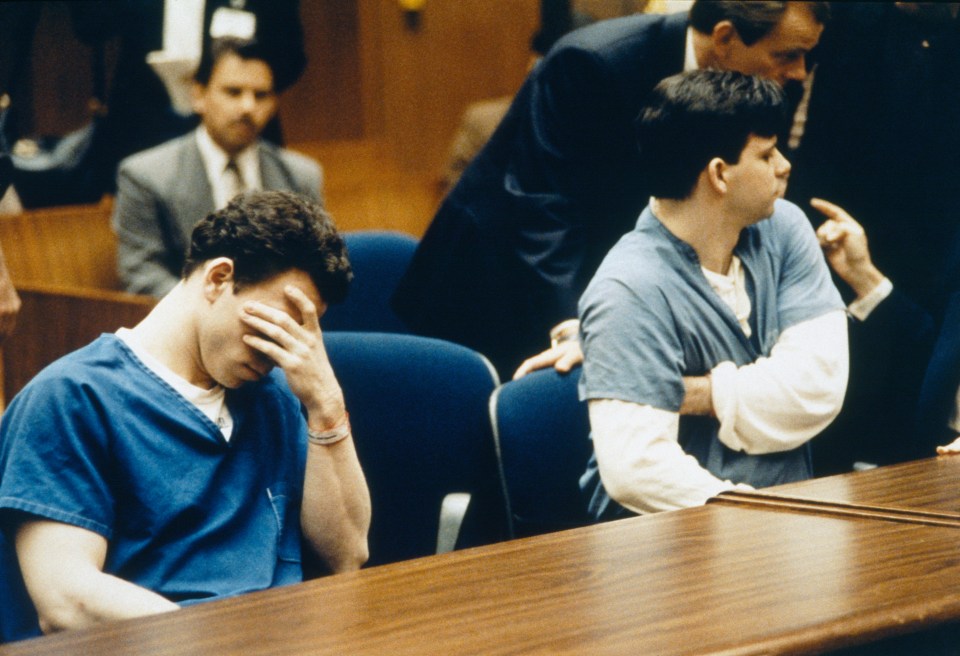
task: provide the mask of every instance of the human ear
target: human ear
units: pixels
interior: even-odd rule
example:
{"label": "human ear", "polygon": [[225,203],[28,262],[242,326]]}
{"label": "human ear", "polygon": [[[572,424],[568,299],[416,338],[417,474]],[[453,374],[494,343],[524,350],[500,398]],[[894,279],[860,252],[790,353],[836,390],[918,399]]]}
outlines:
{"label": "human ear", "polygon": [[719,22],[715,25],[711,34],[711,44],[717,59],[722,63],[726,60],[733,46],[740,41],[739,34],[732,22],[728,20],[724,20]]}
{"label": "human ear", "polygon": [[709,184],[717,193],[724,194],[728,192],[728,182],[727,178],[728,168],[728,164],[721,158],[715,157],[709,161],[704,173]]}
{"label": "human ear", "polygon": [[207,300],[211,302],[215,301],[225,290],[232,287],[234,280],[234,265],[232,259],[225,257],[219,257],[208,261],[204,264],[203,273],[203,285],[204,295]]}

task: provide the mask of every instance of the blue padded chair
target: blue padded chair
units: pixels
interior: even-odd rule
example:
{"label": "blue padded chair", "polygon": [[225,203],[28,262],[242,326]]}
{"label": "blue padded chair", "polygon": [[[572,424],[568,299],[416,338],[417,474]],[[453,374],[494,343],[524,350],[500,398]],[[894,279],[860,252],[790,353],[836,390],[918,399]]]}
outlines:
{"label": "blue padded chair", "polygon": [[577,387],[580,376],[580,368],[562,376],[551,368],[534,372],[518,380],[505,383],[497,389],[491,398],[490,412],[501,465],[502,478],[509,511],[511,535],[521,537],[585,525],[591,522],[579,489],[579,479],[585,469],[592,450],[589,434],[589,421],[586,404],[578,400]]}
{"label": "blue padded chair", "polygon": [[4,531],[0,530],[0,644],[38,636],[40,633],[37,616],[23,583],[13,546]]}
{"label": "blue padded chair", "polygon": [[330,306],[321,321],[322,328],[326,331],[350,331],[408,333],[405,323],[393,312],[390,301],[399,280],[405,272],[417,247],[417,239],[404,233],[385,231],[359,231],[343,233],[354,275],[346,301]]}
{"label": "blue padded chair", "polygon": [[343,390],[360,460],[372,497],[372,523],[370,535],[370,566],[501,540],[507,537],[505,507],[487,409],[489,398],[499,380],[486,358],[465,347],[436,339],[409,335],[378,333],[326,332],[324,339],[331,363]]}

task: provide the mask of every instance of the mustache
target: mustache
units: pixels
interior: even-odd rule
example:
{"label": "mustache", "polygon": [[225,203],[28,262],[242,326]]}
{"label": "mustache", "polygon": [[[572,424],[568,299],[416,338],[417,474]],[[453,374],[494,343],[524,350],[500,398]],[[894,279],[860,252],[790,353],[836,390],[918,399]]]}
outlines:
{"label": "mustache", "polygon": [[247,127],[251,129],[256,129],[256,125],[252,118],[252,117],[246,115],[234,120],[229,124],[232,126],[242,126]]}

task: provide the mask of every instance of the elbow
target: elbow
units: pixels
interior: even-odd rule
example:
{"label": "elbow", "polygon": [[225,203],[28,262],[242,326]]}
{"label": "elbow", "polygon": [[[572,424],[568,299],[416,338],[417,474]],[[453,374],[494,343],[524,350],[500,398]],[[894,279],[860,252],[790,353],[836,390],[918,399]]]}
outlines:
{"label": "elbow", "polygon": [[819,433],[831,424],[841,412],[847,391],[848,375],[846,365],[840,371],[836,371],[834,375],[828,378],[825,385],[821,388],[818,398],[809,404],[809,413],[814,435]]}
{"label": "elbow", "polygon": [[369,559],[369,549],[368,542],[365,536],[360,539],[350,548],[346,549],[335,558],[331,558],[329,564],[332,573],[341,573],[359,570]]}
{"label": "elbow", "polygon": [[310,530],[310,526],[304,526],[304,538],[311,551],[320,558],[328,572],[332,574],[359,570],[370,558],[367,532],[366,528],[350,527],[343,527],[337,532],[331,532],[328,524],[324,530]]}
{"label": "elbow", "polygon": [[46,635],[72,629],[82,628],[91,624],[88,615],[85,611],[82,602],[70,599],[67,595],[56,594],[54,598],[45,599],[35,603],[38,617],[38,622],[42,633]]}
{"label": "elbow", "polygon": [[638,477],[638,472],[628,467],[620,466],[621,462],[615,459],[603,461],[598,454],[598,465],[602,484],[610,498],[626,508],[635,509],[638,505],[638,490],[644,487],[646,482]]}

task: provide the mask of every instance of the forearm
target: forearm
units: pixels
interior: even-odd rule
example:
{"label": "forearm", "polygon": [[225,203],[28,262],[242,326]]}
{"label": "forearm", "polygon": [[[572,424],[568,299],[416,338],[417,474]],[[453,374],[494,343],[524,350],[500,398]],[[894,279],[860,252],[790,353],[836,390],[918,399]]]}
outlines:
{"label": "forearm", "polygon": [[847,326],[844,312],[836,311],[790,328],[781,335],[770,356],[740,367],[728,362],[721,363],[711,371],[713,405],[721,424],[719,436],[723,443],[735,450],[758,454],[786,451],[800,446],[825,428],[839,414],[845,392],[848,374]]}
{"label": "forearm", "polygon": [[610,497],[633,512],[646,513],[673,510],[700,505],[721,492],[735,487],[734,483],[719,479],[701,466],[697,460],[684,452],[677,441],[679,414],[646,406],[614,400],[590,400],[589,411],[595,451],[603,483]]}
{"label": "forearm", "polygon": [[308,445],[307,465],[301,515],[301,522],[304,536],[313,549],[333,572],[347,571],[359,568],[368,559],[368,546],[367,539],[371,516],[370,498],[364,475],[359,463],[352,436],[330,446]]}
{"label": "forearm", "polygon": [[873,290],[886,279],[883,273],[878,270],[870,260],[857,267],[845,270],[841,276],[845,282],[849,285],[856,295],[858,299],[864,298]]}
{"label": "forearm", "polygon": [[687,415],[715,416],[712,394],[712,379],[708,376],[684,377],[683,379],[685,390],[685,395],[680,410],[680,414]]}
{"label": "forearm", "polygon": [[88,626],[108,621],[148,615],[179,609],[176,604],[147,589],[102,571],[108,543],[102,537],[80,528],[49,521],[31,521],[21,526],[16,535],[16,551],[26,587],[36,608],[42,629],[45,633]]}
{"label": "forearm", "polygon": [[[371,508],[368,488],[356,452],[352,432],[348,432],[346,437],[332,444],[325,445],[309,439],[301,515],[304,537],[333,573],[358,569],[368,558],[368,534],[371,516]],[[316,397],[317,401],[308,412],[308,425],[311,431],[322,432],[345,428],[349,431],[349,420],[339,385],[324,385],[324,393]]]}
{"label": "forearm", "polygon": [[91,626],[105,622],[151,615],[180,609],[178,605],[151,591],[119,578],[95,570],[86,572],[76,571],[70,580],[61,580],[62,586],[57,592],[48,592],[41,603],[34,598],[42,631],[48,633]]}

